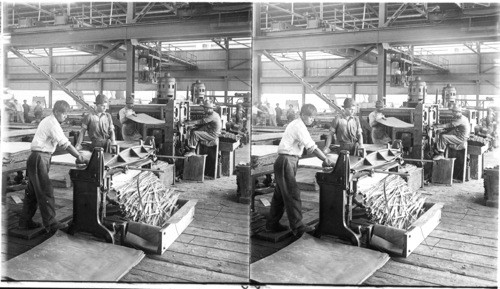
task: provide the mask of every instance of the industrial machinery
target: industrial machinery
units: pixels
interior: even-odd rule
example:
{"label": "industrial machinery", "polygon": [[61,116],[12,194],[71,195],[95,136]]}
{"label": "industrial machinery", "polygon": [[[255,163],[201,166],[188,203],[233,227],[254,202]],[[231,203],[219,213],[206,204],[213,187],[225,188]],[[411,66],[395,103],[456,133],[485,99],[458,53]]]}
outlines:
{"label": "industrial machinery", "polygon": [[87,166],[85,169],[70,169],[70,176],[73,183],[73,220],[69,229],[69,233],[86,232],[105,239],[109,242],[115,243],[114,235],[115,234],[113,225],[106,227],[106,217],[107,197],[110,187],[110,183],[114,175],[128,169],[156,171],[151,169],[151,164],[156,161],[155,145],[146,145],[142,143],[139,145],[119,152],[119,146],[113,146],[112,153],[105,153],[102,148],[95,148]]}
{"label": "industrial machinery", "polygon": [[316,173],[316,179],[320,189],[320,203],[319,222],[314,233],[317,238],[323,235],[333,235],[351,241],[351,243],[357,246],[361,245],[362,232],[367,228],[354,228],[351,223],[353,216],[353,198],[357,193],[357,181],[364,176],[375,170],[379,172],[391,174],[396,172],[387,171],[396,167],[400,164],[401,156],[401,149],[386,148],[369,154],[364,158],[349,155],[348,151],[341,151],[333,169],[331,170]]}
{"label": "industrial machinery", "polygon": [[195,80],[197,81],[191,85],[191,90],[190,88],[191,96],[191,101],[196,104],[202,104],[205,97],[205,84],[200,82],[199,80]]}
{"label": "industrial machinery", "polygon": [[449,108],[452,104],[456,102],[456,95],[457,91],[456,91],[455,87],[451,86],[451,84],[447,84],[442,90],[442,99],[443,107]]}
{"label": "industrial machinery", "polygon": [[425,103],[425,99],[427,95],[427,87],[426,82],[422,81],[420,77],[418,75],[414,80],[409,83],[408,90],[408,101],[403,105],[406,107],[414,107],[419,103]]}

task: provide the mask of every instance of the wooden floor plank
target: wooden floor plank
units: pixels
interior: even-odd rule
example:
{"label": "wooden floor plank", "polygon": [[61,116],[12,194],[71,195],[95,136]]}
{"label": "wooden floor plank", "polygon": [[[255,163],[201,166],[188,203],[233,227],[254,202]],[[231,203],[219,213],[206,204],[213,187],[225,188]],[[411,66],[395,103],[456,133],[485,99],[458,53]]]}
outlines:
{"label": "wooden floor plank", "polygon": [[167,249],[173,252],[178,252],[187,254],[196,255],[201,257],[214,259],[217,260],[223,260],[227,261],[241,264],[248,265],[249,259],[249,255],[244,253],[233,252],[222,249],[208,247],[195,245],[191,244],[187,245],[179,242],[175,242]]}
{"label": "wooden floor plank", "polygon": [[224,273],[241,277],[248,277],[249,271],[248,273],[249,268],[245,263],[245,265],[237,263],[201,257],[200,256],[181,253],[167,250],[164,254],[160,255],[148,255],[147,257],[152,259],[159,260],[186,266],[215,271],[216,272]]}
{"label": "wooden floor plank", "polygon": [[441,221],[444,224],[460,225],[465,227],[469,227],[483,230],[484,231],[495,233],[492,235],[495,236],[497,231],[497,224],[496,222],[492,222],[490,221],[486,223],[482,221],[472,220],[471,220],[467,218],[455,218],[453,215],[452,217],[448,216],[442,216]]}
{"label": "wooden floor plank", "polygon": [[394,261],[391,260],[379,270],[386,273],[403,277],[412,276],[412,278],[426,282],[430,282],[444,286],[471,286],[475,287],[480,286],[495,286],[496,282],[452,273],[445,271],[426,268]]}
{"label": "wooden floor plank", "polygon": [[248,215],[244,215],[240,213],[236,213],[228,212],[213,210],[201,209],[197,207],[196,208],[196,217],[211,218],[218,217],[225,218],[229,220],[231,220],[240,221],[237,223],[246,224],[248,227],[249,219]]}
{"label": "wooden floor plank", "polygon": [[134,268],[132,268],[123,278],[119,280],[119,283],[164,283],[168,282],[177,283],[183,283],[190,281],[187,279],[176,278],[160,274]]}
{"label": "wooden floor plank", "polygon": [[415,279],[408,277],[403,278],[399,276],[379,271],[376,272],[364,282],[364,285],[375,286],[394,286],[395,283],[399,286],[435,286],[440,284],[428,282],[421,280]]}
{"label": "wooden floor plank", "polygon": [[169,278],[187,279],[187,282],[202,283],[242,283],[248,281],[248,279],[228,274],[221,273],[208,270],[170,263],[151,259],[145,257],[134,269],[146,271],[163,275]]}
{"label": "wooden floor plank", "polygon": [[478,236],[474,236],[468,235],[467,238],[464,238],[463,234],[459,232],[451,232],[446,230],[442,230],[442,229],[438,227],[430,235],[430,236],[442,239],[451,240],[459,240],[460,242],[485,246],[496,249],[498,246],[498,240],[496,239],[486,238]]}
{"label": "wooden floor plank", "polygon": [[215,231],[208,228],[191,226],[191,225],[186,228],[183,234],[187,234],[197,236],[204,236],[215,239],[241,243],[245,244],[249,244],[249,238],[248,234],[244,235],[236,234],[227,232]]}
{"label": "wooden floor plank", "polygon": [[199,236],[185,234],[182,234],[178,237],[177,241],[184,244],[190,244],[197,245],[214,248],[219,249],[246,254],[249,254],[250,250],[249,249],[248,244],[238,243],[227,241]]}
{"label": "wooden floor plank", "polygon": [[461,275],[473,277],[486,280],[494,281],[496,280],[497,272],[496,268],[486,267],[459,261],[447,259],[439,259],[434,256],[430,256],[423,254],[418,253],[414,253],[407,258],[396,258],[392,260],[402,263],[405,263],[416,266],[421,267],[437,270],[445,271]]}
{"label": "wooden floor plank", "polygon": [[444,220],[442,220],[440,224],[439,223],[438,228],[444,231],[453,232],[459,233],[466,236],[474,236],[492,239],[496,239],[497,237],[497,232],[474,227],[475,226],[457,224]]}
{"label": "wooden floor plank", "polygon": [[498,248],[496,247],[486,246],[474,243],[464,242],[462,240],[437,238],[432,236],[428,236],[420,246],[426,246],[432,248],[436,247],[459,251],[474,254],[480,256],[485,256],[496,257],[498,253]]}
{"label": "wooden floor plank", "polygon": [[[249,234],[248,229],[248,225],[245,229],[245,227],[238,227],[232,226],[232,222],[229,222],[225,220],[220,219],[218,220],[204,221],[204,220],[195,219],[190,225],[199,228],[204,228],[220,232],[235,233],[233,234],[247,235]],[[220,221],[221,222],[216,222],[216,221]]]}

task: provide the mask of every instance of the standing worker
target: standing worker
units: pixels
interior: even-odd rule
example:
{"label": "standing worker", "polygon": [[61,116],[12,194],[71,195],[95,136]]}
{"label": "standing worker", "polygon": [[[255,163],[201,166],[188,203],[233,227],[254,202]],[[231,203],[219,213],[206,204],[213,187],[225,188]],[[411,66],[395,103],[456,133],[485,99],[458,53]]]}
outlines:
{"label": "standing worker", "polygon": [[18,101],[17,99],[14,99],[14,106],[16,110],[17,122],[23,123],[25,122],[24,119],[23,107],[22,106]]}
{"label": "standing worker", "polygon": [[132,99],[127,98],[126,102],[126,106],[119,111],[119,120],[122,126],[121,128],[122,136],[123,140],[128,141],[136,141],[142,138],[142,136],[139,132],[137,128],[138,124],[132,120],[127,117],[132,116],[136,116],[134,109],[133,111],[134,104]]}
{"label": "standing worker", "polygon": [[383,113],[384,105],[383,101],[377,100],[375,105],[376,109],[368,115],[369,120],[369,124],[371,128],[371,138],[373,144],[388,144],[391,140],[386,131],[386,127],[382,124],[377,121],[382,120],[386,119]]}
{"label": "standing worker", "polygon": [[34,110],[34,112],[35,119],[38,123],[41,119],[43,114],[43,108],[40,101],[37,101]]}
{"label": "standing worker", "polygon": [[58,229],[62,229],[68,226],[55,220],[56,213],[55,208],[55,202],[52,185],[49,177],[49,173],[51,162],[51,157],[57,146],[62,147],[72,155],[77,158],[77,163],[84,163],[83,156],[71,144],[67,137],[65,136],[60,124],[66,119],[70,106],[66,101],[57,101],[54,105],[53,114],[42,120],[38,126],[31,145],[31,153],[27,160],[26,167],[27,167],[26,174],[29,179],[25,193],[22,211],[19,221],[19,229],[34,229],[42,226],[41,224],[33,221],[32,219],[36,212],[38,206],[40,209],[43,225],[48,232],[54,232]]}
{"label": "standing worker", "polygon": [[357,149],[363,147],[363,143],[362,130],[359,119],[355,116],[356,104],[352,98],[346,98],[343,105],[344,109],[343,113],[334,118],[331,125],[329,134],[328,134],[323,152],[327,154],[330,150],[330,146],[333,138],[334,142],[340,145],[339,151],[342,150],[347,150],[352,155],[356,154]]}
{"label": "standing worker", "polygon": [[433,157],[433,161],[434,160],[444,159],[444,153],[448,145],[454,145],[456,146],[467,145],[467,140],[470,134],[470,124],[468,119],[462,113],[462,108],[458,103],[454,103],[450,108],[453,114],[453,119],[450,123],[442,124],[434,124],[434,129],[444,129],[447,131],[440,134],[437,138],[436,144],[437,154]]}
{"label": "standing worker", "polygon": [[288,122],[290,122],[294,120],[295,118],[295,112],[294,108],[292,104],[291,105],[290,103],[289,108],[287,111],[287,118]]}
{"label": "standing worker", "polygon": [[24,102],[22,106],[23,108],[24,118],[25,122],[30,122],[28,121],[29,117],[30,105],[27,104],[27,100],[24,100]]}
{"label": "standing worker", "polygon": [[203,106],[205,115],[203,119],[189,121],[185,122],[186,126],[190,126],[194,125],[196,128],[191,129],[189,137],[188,142],[189,151],[186,152],[184,156],[188,157],[196,154],[196,149],[199,141],[203,141],[212,142],[216,141],[221,133],[222,126],[222,122],[220,117],[218,113],[214,111],[214,103],[210,100],[205,100],[202,106]]}
{"label": "standing worker", "polygon": [[115,146],[116,141],[113,122],[110,114],[105,112],[107,107],[107,98],[102,94],[98,94],[95,101],[96,109],[96,113],[91,112],[84,117],[82,121],[82,128],[80,132],[76,146],[77,150],[82,150],[82,143],[84,136],[87,131],[91,141],[90,152],[96,147],[100,147],[104,149],[104,151],[108,151],[110,144]]}
{"label": "standing worker", "polygon": [[277,125],[280,126],[284,125],[283,124],[282,120],[283,110],[279,107],[279,103],[276,103],[276,107],[275,109]]}
{"label": "standing worker", "polygon": [[270,103],[268,102],[266,102],[266,107],[269,113],[269,125],[272,126],[277,126],[276,119],[276,114],[275,110],[270,107]]}
{"label": "standing worker", "polygon": [[300,190],[295,179],[300,156],[302,156],[304,148],[310,153],[323,160],[325,166],[332,166],[333,164],[317,146],[308,131],[306,126],[312,124],[317,111],[315,106],[311,104],[304,104],[301,109],[300,117],[288,124],[279,145],[278,150],[279,155],[274,164],[274,171],[276,182],[275,190],[272,199],[269,218],[266,224],[266,230],[271,231],[278,232],[287,230],[287,227],[278,223],[286,210],[292,232],[296,238],[300,238],[304,233],[313,231],[315,228],[305,225],[302,221],[302,206],[300,194]]}

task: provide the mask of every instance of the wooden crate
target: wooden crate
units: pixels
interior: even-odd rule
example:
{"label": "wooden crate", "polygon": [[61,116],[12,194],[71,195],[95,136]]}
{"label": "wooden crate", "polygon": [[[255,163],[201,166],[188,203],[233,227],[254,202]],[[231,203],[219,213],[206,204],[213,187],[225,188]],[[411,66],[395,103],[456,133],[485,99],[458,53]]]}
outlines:
{"label": "wooden crate", "polygon": [[169,247],[180,235],[194,219],[196,200],[181,200],[179,199],[177,203],[180,207],[169,219],[167,223],[162,227],[135,222],[128,222],[127,233],[124,240],[124,243],[143,250],[149,253],[159,254],[163,254]]}
{"label": "wooden crate", "polygon": [[373,234],[371,244],[372,247],[376,247],[373,241],[374,241],[373,237],[375,236],[382,239],[381,241],[388,245],[389,250],[385,250],[396,256],[408,257],[425,239],[438,225],[441,219],[441,210],[443,206],[443,203],[425,203],[424,205],[425,213],[420,216],[410,227],[407,231],[388,226],[375,225],[373,229]]}

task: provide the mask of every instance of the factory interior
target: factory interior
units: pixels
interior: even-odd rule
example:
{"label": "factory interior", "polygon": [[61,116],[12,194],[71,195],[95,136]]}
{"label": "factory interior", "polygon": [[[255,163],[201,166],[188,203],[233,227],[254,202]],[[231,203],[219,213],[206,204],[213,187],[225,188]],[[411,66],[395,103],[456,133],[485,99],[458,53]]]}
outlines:
{"label": "factory interior", "polygon": [[77,283],[101,286],[183,284],[271,286],[275,285],[463,287],[498,287],[498,209],[500,89],[499,3],[389,2],[32,2],[2,1],[3,93],[1,116],[2,187],[1,282],[11,287]]}

